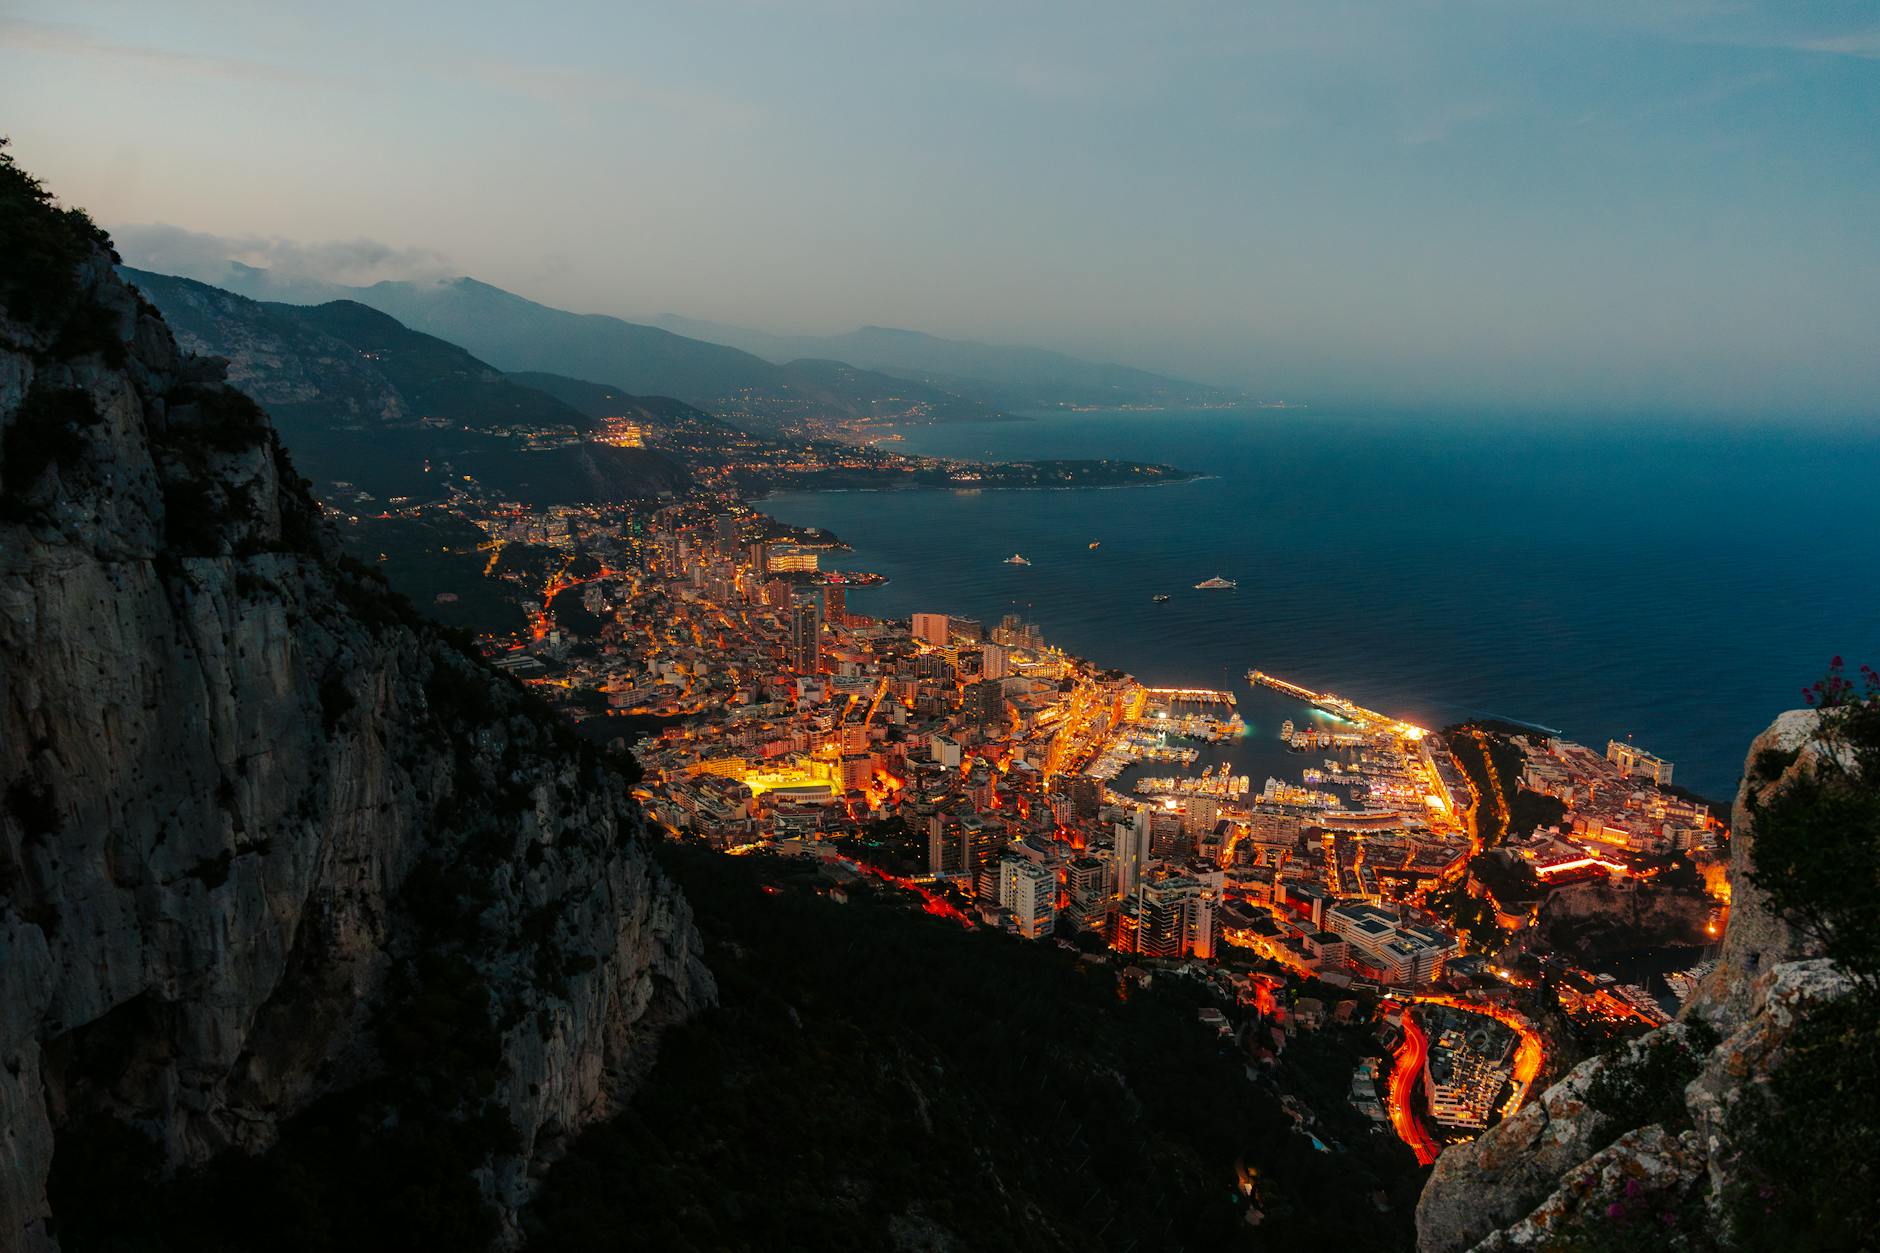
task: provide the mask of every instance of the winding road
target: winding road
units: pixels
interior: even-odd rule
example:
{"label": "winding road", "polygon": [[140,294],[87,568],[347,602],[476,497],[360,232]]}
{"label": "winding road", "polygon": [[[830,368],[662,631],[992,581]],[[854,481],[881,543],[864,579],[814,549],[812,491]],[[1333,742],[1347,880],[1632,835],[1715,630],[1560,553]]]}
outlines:
{"label": "winding road", "polygon": [[1428,1046],[1427,1036],[1413,1019],[1407,1007],[1400,1019],[1403,1037],[1394,1054],[1394,1064],[1390,1079],[1389,1113],[1397,1135],[1415,1152],[1419,1165],[1431,1165],[1436,1159],[1440,1148],[1419,1117],[1415,1107],[1415,1089],[1423,1074],[1427,1060]]}

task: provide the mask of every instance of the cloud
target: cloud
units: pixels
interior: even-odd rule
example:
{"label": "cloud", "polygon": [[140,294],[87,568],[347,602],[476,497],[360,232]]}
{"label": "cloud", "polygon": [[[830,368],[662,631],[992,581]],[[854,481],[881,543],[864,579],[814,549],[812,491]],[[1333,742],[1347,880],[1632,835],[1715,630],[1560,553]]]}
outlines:
{"label": "cloud", "polygon": [[335,77],[282,66],[258,60],[212,56],[151,46],[121,42],[80,26],[0,16],[0,46],[96,60],[138,64],[161,71],[190,76],[279,85],[328,86],[343,81]]}
{"label": "cloud", "polygon": [[135,224],[112,228],[113,239],[127,263],[140,268],[215,282],[226,279],[232,262],[263,269],[280,278],[307,279],[350,286],[362,286],[385,280],[431,281],[454,276],[457,272],[445,255],[426,249],[399,248],[369,238],[306,243],[277,237],[215,235],[164,224]]}
{"label": "cloud", "polygon": [[1821,37],[1799,39],[1787,45],[1797,50],[1827,54],[1851,56],[1867,59],[1880,59],[1880,26],[1868,30]]}

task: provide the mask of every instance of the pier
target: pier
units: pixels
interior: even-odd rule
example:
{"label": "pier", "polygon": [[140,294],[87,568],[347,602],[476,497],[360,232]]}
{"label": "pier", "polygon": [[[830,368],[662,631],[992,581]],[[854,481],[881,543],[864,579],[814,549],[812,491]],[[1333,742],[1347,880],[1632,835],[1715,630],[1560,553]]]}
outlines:
{"label": "pier", "polygon": [[1308,702],[1314,702],[1322,698],[1321,694],[1304,687],[1255,669],[1248,672],[1249,681],[1256,685],[1266,686]]}

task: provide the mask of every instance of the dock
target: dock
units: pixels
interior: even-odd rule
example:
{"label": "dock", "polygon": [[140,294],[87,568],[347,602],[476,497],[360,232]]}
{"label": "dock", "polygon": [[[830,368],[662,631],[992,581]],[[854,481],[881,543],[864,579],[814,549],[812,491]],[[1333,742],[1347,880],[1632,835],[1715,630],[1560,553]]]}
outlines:
{"label": "dock", "polygon": [[1145,689],[1146,694],[1151,698],[1167,701],[1222,704],[1234,706],[1238,703],[1232,691],[1207,689],[1165,688],[1152,687]]}

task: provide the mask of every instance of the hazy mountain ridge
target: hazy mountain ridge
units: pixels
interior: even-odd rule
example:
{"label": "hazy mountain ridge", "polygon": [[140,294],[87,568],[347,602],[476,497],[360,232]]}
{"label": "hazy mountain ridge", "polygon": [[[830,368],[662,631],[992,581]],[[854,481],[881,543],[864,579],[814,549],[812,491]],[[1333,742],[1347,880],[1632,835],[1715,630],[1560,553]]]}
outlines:
{"label": "hazy mountain ridge", "polygon": [[601,314],[577,314],[547,306],[469,277],[431,282],[389,281],[358,288],[283,275],[229,261],[224,266],[189,276],[255,300],[305,304],[351,301],[381,311],[412,329],[443,339],[508,372],[539,371],[581,379],[608,380],[637,395],[670,396],[772,433],[794,432],[808,420],[980,421],[1003,416],[990,406],[914,380],[850,367],[834,373],[818,362],[802,367],[772,362],[742,350]]}
{"label": "hazy mountain ridge", "polygon": [[[449,463],[518,498],[577,502],[652,496],[684,486],[685,469],[655,450],[618,448],[579,439],[595,425],[590,416],[545,393],[517,382],[450,342],[412,330],[387,314],[349,300],[310,306],[260,302],[192,280],[125,268],[124,272],[165,315],[187,348],[229,359],[231,379],[267,406],[300,463],[316,481],[355,483],[375,496],[434,495],[442,490],[440,473],[425,470],[427,462]],[[562,434],[559,447],[530,447],[528,434]]]}
{"label": "hazy mountain ridge", "polygon": [[1207,405],[1246,399],[1233,390],[1182,380],[1119,364],[1089,361],[1056,351],[1027,346],[1005,346],[942,338],[924,332],[869,325],[845,334],[824,336],[787,336],[670,314],[654,318],[654,324],[694,338],[729,345],[780,363],[814,357],[836,359],[890,375],[909,378],[1008,409],[1073,405]]}

